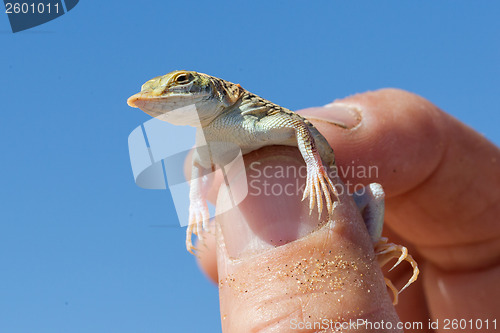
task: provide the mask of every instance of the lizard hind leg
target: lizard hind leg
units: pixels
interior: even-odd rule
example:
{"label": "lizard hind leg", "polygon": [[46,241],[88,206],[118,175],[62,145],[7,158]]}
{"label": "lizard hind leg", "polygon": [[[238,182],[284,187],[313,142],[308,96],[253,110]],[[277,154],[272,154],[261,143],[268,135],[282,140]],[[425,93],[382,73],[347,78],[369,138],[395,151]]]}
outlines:
{"label": "lizard hind leg", "polygon": [[391,259],[397,258],[397,261],[389,271],[390,271],[399,265],[402,261],[406,261],[410,263],[413,269],[413,275],[401,290],[397,290],[389,279],[385,278],[385,282],[389,289],[393,292],[394,296],[393,303],[395,306],[398,302],[398,294],[404,290],[411,284],[417,280],[419,274],[419,270],[416,261],[408,253],[407,248],[401,245],[397,245],[392,243],[387,243],[388,241],[386,237],[381,237],[379,241],[375,245],[374,249],[376,257],[378,262],[381,267],[385,266]]}

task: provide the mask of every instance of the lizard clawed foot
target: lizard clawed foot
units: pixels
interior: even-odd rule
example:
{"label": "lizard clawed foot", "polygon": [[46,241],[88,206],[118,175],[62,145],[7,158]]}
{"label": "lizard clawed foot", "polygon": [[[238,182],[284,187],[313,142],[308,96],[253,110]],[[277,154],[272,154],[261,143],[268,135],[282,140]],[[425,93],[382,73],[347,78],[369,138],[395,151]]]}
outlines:
{"label": "lizard clawed foot", "polygon": [[385,278],[386,285],[393,293],[394,297],[393,301],[393,305],[396,305],[398,302],[398,294],[404,290],[411,284],[416,281],[419,273],[419,270],[417,264],[410,254],[408,254],[407,248],[401,245],[397,245],[392,243],[387,243],[388,239],[382,236],[379,241],[375,245],[374,251],[380,266],[382,267],[386,265],[391,259],[397,258],[398,260],[389,271],[390,271],[400,264],[404,260],[410,263],[413,269],[413,274],[409,281],[405,285],[399,292],[389,279]]}
{"label": "lizard clawed foot", "polygon": [[307,179],[305,188],[302,199],[305,200],[309,195],[309,202],[310,214],[311,214],[317,202],[317,208],[320,218],[323,208],[323,195],[325,199],[328,214],[331,214],[333,210],[333,203],[331,193],[334,199],[338,199],[338,193],[333,183],[329,177],[320,159],[319,163],[308,164],[307,169]]}
{"label": "lizard clawed foot", "polygon": [[192,234],[196,235],[198,239],[200,244],[204,244],[203,232],[209,232],[209,213],[208,208],[206,202],[192,202],[189,209],[189,222],[186,233],[186,248],[191,254],[195,255],[194,251],[199,249],[195,248],[192,243]]}

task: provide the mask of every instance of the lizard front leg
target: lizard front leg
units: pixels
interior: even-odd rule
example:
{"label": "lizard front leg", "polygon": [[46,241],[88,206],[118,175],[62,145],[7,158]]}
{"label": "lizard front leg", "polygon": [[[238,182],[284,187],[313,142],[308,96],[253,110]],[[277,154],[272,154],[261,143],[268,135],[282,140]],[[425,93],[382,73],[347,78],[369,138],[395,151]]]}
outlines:
{"label": "lizard front leg", "polygon": [[193,255],[195,248],[192,243],[192,234],[196,235],[201,243],[203,243],[202,230],[208,231],[209,212],[206,199],[208,190],[210,187],[213,177],[209,174],[212,170],[204,168],[196,161],[196,157],[194,155],[190,183],[190,195],[189,218],[186,237],[186,249]]}
{"label": "lizard front leg", "polygon": [[[296,144],[306,164],[307,170],[307,178],[302,200],[304,200],[309,196],[309,202],[310,214],[316,206],[320,217],[323,209],[323,196],[325,199],[328,214],[331,214],[334,208],[333,201],[338,198],[338,193],[325,168],[314,138],[306,123],[306,120],[291,111],[285,111],[265,116],[256,123],[251,123],[251,125],[256,127],[258,131],[265,134],[266,139],[271,144],[291,144],[290,140],[295,136]],[[321,137],[320,139],[327,140]]]}
{"label": "lizard front leg", "polygon": [[[295,126],[295,131],[298,147],[306,163],[307,169],[307,178],[302,200],[305,200],[309,195],[309,200],[310,214],[316,205],[320,217],[323,209],[323,197],[324,195],[328,214],[331,214],[333,210],[333,200],[338,198],[338,193],[324,166],[320,155],[318,151],[314,140],[309,130],[305,124],[301,123]],[[331,197],[330,193],[333,194],[333,198]]]}

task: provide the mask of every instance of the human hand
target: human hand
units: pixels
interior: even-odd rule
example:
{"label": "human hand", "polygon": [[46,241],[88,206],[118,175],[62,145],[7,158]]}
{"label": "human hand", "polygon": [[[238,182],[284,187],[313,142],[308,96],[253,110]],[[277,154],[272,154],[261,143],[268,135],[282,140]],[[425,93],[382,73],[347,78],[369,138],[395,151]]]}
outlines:
{"label": "human hand", "polygon": [[[334,148],[339,174],[347,185],[381,183],[386,193],[386,211],[384,235],[392,242],[407,246],[421,268],[421,277],[402,294],[396,309],[401,322],[421,322],[424,327],[412,331],[431,332],[428,321],[439,319],[438,332],[444,331],[444,319],[481,319],[490,321],[490,329],[500,306],[499,269],[500,226],[498,222],[500,191],[500,151],[485,138],[422,98],[403,91],[387,89],[352,96],[325,107],[307,109],[299,112],[309,118]],[[318,221],[317,216],[309,216],[308,203],[301,203],[299,194],[279,197],[249,195],[238,209],[217,216],[217,237],[206,236],[208,248],[200,252],[200,266],[210,278],[220,283],[222,327],[227,332],[274,331],[299,331],[298,324],[321,322],[325,319],[339,321],[361,318],[374,322],[396,321],[396,313],[373,255],[372,246],[356,208],[348,197],[340,196],[342,204],[335,209],[334,222],[313,231]],[[293,148],[267,147],[244,156],[249,175],[286,166],[298,169],[302,166],[300,155]],[[386,275],[399,287],[405,284],[411,273],[408,265]],[[363,167],[377,166],[378,174],[351,174]],[[295,181],[292,174],[288,177],[271,180],[282,186]],[[218,198],[218,207],[225,205],[226,195]],[[343,123],[351,129],[340,128],[331,123]],[[341,110],[342,104],[359,111]]]}

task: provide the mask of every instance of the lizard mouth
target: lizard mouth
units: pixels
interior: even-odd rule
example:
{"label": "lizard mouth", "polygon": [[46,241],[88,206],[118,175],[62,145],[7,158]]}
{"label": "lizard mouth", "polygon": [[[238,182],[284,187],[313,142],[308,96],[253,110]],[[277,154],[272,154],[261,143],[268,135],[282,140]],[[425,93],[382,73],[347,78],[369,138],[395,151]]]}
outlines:
{"label": "lizard mouth", "polygon": [[[132,107],[141,109],[147,113],[150,113],[149,110],[153,110],[162,113],[167,111],[164,104],[166,99],[172,97],[159,96],[155,96],[148,93],[142,92],[138,92],[140,93],[135,94],[127,99],[127,104]],[[164,111],[160,112],[159,111]]]}
{"label": "lizard mouth", "polygon": [[186,113],[187,108],[194,106],[196,102],[190,94],[178,94],[166,96],[155,96],[148,92],[140,92],[128,98],[127,103],[129,106],[140,109],[151,116],[157,118],[170,113],[169,119],[177,113],[181,115]]}
{"label": "lizard mouth", "polygon": [[157,117],[162,115],[170,111],[164,104],[165,97],[156,97],[142,92],[134,95],[128,98],[127,103],[130,106],[135,108],[139,108],[139,109],[153,117]]}
{"label": "lizard mouth", "polygon": [[145,96],[145,94],[141,92],[142,93],[139,93],[135,94],[127,99],[127,104],[132,107],[137,108],[141,108],[142,105],[143,107],[146,103],[151,102],[152,97],[150,96]]}
{"label": "lizard mouth", "polygon": [[173,105],[175,102],[185,104],[195,104],[195,100],[191,103],[186,103],[186,99],[188,101],[193,100],[193,95],[186,93],[179,93],[171,94],[167,96],[156,96],[148,92],[140,92],[133,95],[127,99],[127,104],[132,107],[142,109],[142,107],[150,104],[153,105],[159,103],[165,103],[166,99],[170,101]]}
{"label": "lizard mouth", "polygon": [[151,94],[140,92],[128,98],[127,103],[130,106],[134,108],[138,108],[153,117],[157,117],[169,111],[170,110],[166,109],[164,103],[165,97],[161,97],[151,96]]}

